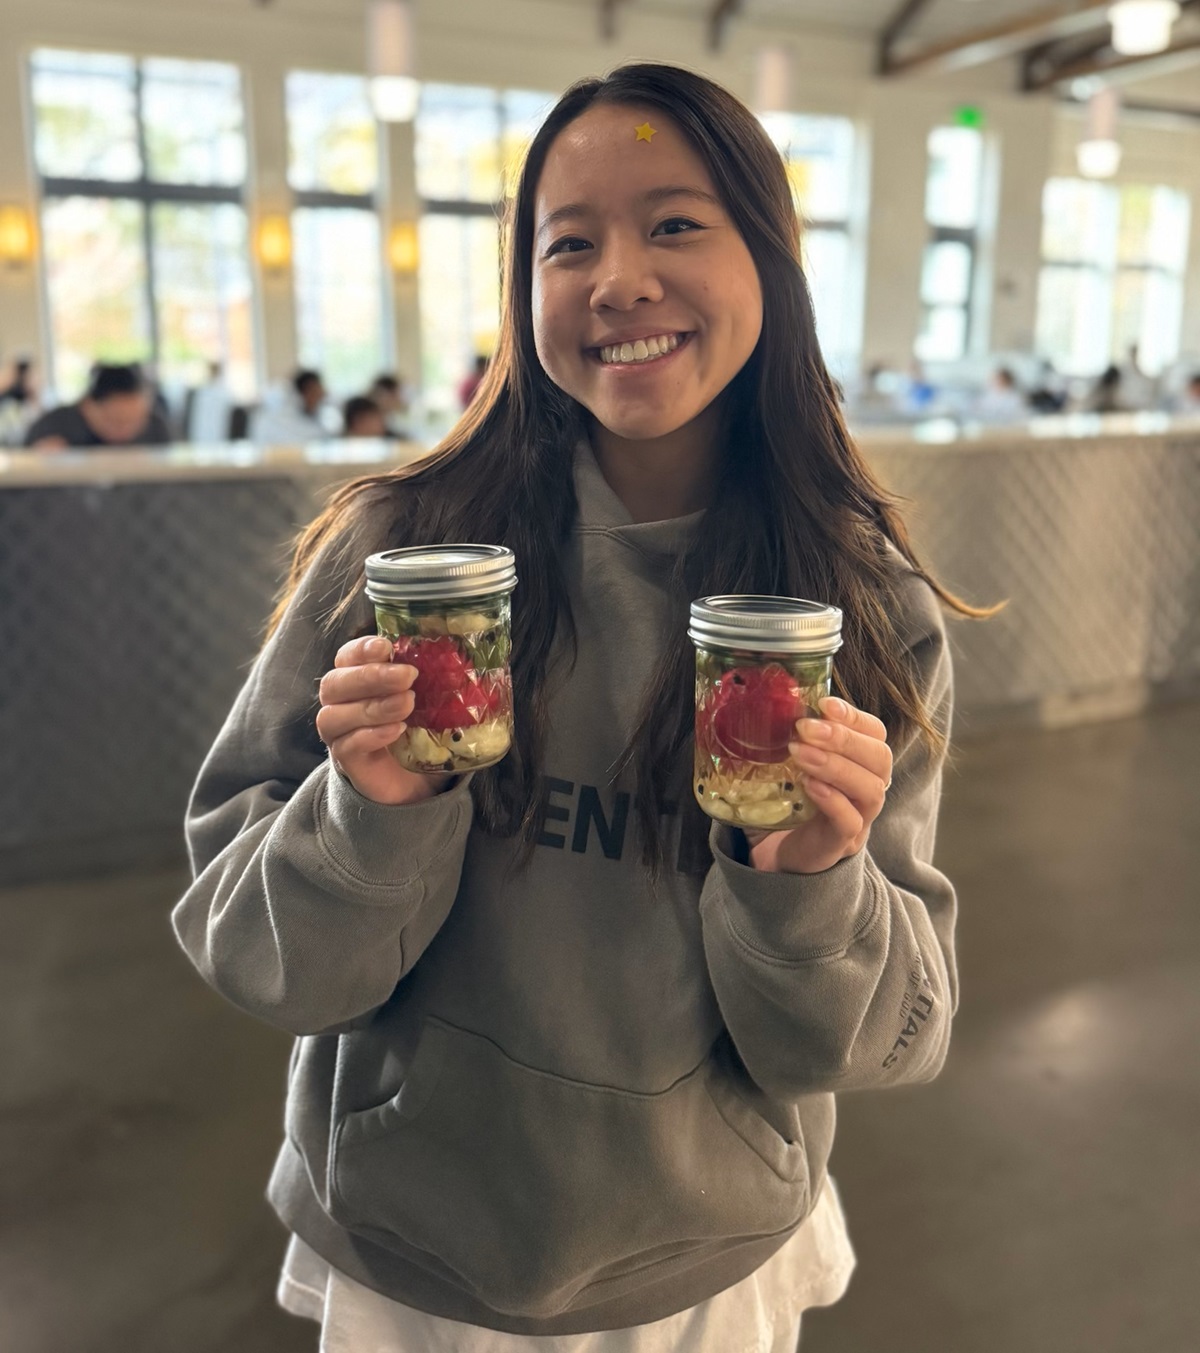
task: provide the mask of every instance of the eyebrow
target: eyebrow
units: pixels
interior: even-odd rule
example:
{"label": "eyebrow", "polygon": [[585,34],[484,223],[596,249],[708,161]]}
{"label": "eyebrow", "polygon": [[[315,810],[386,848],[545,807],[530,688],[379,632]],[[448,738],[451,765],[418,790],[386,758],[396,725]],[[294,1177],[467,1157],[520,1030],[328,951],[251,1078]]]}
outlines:
{"label": "eyebrow", "polygon": [[[667,185],[650,189],[638,199],[648,205],[657,205],[671,198],[684,197],[709,205],[721,207],[720,201],[715,195],[694,187],[679,185]],[[569,203],[552,211],[545,216],[538,227],[537,234],[542,235],[551,227],[566,219],[586,215],[590,209],[585,203]]]}

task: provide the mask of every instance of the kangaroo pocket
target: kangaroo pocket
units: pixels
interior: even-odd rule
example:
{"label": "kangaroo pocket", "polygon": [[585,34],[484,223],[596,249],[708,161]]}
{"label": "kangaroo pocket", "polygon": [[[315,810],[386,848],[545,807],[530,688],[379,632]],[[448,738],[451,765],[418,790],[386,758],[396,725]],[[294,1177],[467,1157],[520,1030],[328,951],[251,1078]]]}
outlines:
{"label": "kangaroo pocket", "polygon": [[332,1166],[331,1212],[340,1224],[412,1258],[415,1249],[452,1271],[462,1285],[495,1311],[536,1318],[567,1310],[589,1284],[636,1275],[638,1270],[735,1242],[784,1232],[804,1215],[809,1202],[804,1142],[787,1140],[740,1095],[726,1058],[711,1058],[662,1092],[645,1094],[598,1087],[542,1072],[515,1062],[486,1038],[429,1018],[399,1094],[376,1108],[349,1114],[337,1125]]}

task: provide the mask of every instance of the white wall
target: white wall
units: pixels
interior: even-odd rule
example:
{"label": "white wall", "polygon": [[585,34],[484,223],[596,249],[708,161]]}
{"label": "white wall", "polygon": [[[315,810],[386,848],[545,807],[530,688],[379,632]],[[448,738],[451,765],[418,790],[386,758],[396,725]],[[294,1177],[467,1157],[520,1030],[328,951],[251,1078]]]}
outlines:
{"label": "white wall", "polygon": [[[861,125],[869,158],[870,211],[861,225],[865,274],[864,358],[904,363],[911,353],[919,321],[918,277],[925,236],[923,197],[926,135],[964,101],[982,106],[999,169],[995,234],[985,244],[985,269],[995,282],[983,349],[1028,348],[1034,328],[1042,182],[1072,130],[1048,100],[1015,97],[1006,67],[989,67],[933,82],[882,82],[872,77],[873,45],[855,38],[774,30],[744,22],[732,24],[722,53],[708,52],[702,20],[620,8],[618,41],[607,46],[598,39],[595,5],[554,0],[447,0],[436,6],[427,0],[418,6],[419,68],[428,79],[551,90],[630,58],[663,58],[702,69],[748,100],[753,93],[754,52],[765,41],[781,41],[795,57],[794,103],[799,111],[843,113]],[[25,60],[32,47],[51,45],[225,60],[238,63],[245,73],[253,164],[247,197],[252,218],[288,209],[283,81],[288,68],[359,70],[363,56],[362,7],[357,0],[298,0],[266,10],[238,0],[0,0],[0,127],[25,129]],[[44,316],[34,269],[0,278],[0,356],[27,348],[45,353]],[[294,324],[289,284],[257,277],[268,377],[283,374],[294,362]],[[0,137],[0,201],[35,202],[35,181],[24,134]],[[388,208],[393,220],[411,214],[415,205],[410,141],[406,129],[393,130],[387,156],[394,190]],[[1195,134],[1167,133],[1154,146],[1164,172],[1189,177],[1200,218],[1200,155]],[[415,288],[409,280],[394,295],[397,358],[403,369],[416,370]],[[1194,250],[1191,332],[1200,324],[1200,243]]]}

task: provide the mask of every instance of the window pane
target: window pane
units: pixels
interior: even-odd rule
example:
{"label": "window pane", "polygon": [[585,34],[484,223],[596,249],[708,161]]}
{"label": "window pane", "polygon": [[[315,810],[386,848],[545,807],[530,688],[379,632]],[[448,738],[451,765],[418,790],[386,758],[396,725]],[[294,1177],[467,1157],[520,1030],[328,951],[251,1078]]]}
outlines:
{"label": "window pane", "polygon": [[926,188],[926,219],[931,224],[962,228],[978,226],[981,196],[983,143],[981,134],[974,129],[962,127],[941,127],[933,129],[929,138],[929,167]]}
{"label": "window pane", "polygon": [[321,370],[331,391],[344,397],[364,389],[383,366],[381,245],[378,218],[372,211],[340,208],[301,209],[293,213],[298,338],[301,363]]}
{"label": "window pane", "polygon": [[1065,374],[1095,375],[1107,365],[1110,351],[1111,299],[1108,277],[1098,269],[1065,267],[1049,265],[1042,268],[1039,283],[1037,318],[1037,351]]}
{"label": "window pane", "polygon": [[506,197],[514,194],[523,160],[529,144],[555,101],[555,95],[537,92],[510,90],[502,95],[503,121],[502,146],[502,192]]}
{"label": "window pane", "polygon": [[163,182],[193,184],[241,185],[246,176],[246,154],[240,82],[237,69],[232,65],[153,59],[143,65],[143,111],[150,178]]}
{"label": "window pane", "polygon": [[837,117],[775,113],[762,116],[763,127],[786,160],[796,206],[805,218],[817,221],[841,222],[849,219],[854,151],[854,128],[851,120]]}
{"label": "window pane", "polygon": [[371,194],[377,189],[379,158],[376,124],[369,103],[364,77],[292,71],[287,78],[287,108],[289,135],[289,184],[296,190],[320,190],[353,194]]}
{"label": "window pane", "polygon": [[922,272],[921,297],[924,302],[931,305],[945,304],[965,306],[969,298],[972,260],[972,250],[966,243],[954,241],[937,241],[926,246]]}
{"label": "window pane", "polygon": [[208,362],[222,361],[231,390],[238,399],[252,399],[256,389],[246,215],[241,206],[159,203],[153,208],[154,274],[160,344],[159,373],[164,384],[181,387],[200,384],[206,379]]}
{"label": "window pane", "polygon": [[417,118],[415,155],[418,194],[427,201],[497,202],[500,198],[500,111],[495,90],[458,85],[425,84],[422,88],[420,107]]}
{"label": "window pane", "polygon": [[42,214],[56,391],[60,398],[74,399],[84,387],[90,367],[97,360],[121,362],[147,359],[151,354],[143,239],[143,208],[133,201],[73,197],[47,200]]}
{"label": "window pane", "polygon": [[1187,193],[1164,187],[1153,188],[1153,207],[1145,261],[1173,272],[1181,273],[1186,269],[1190,220],[1190,202]]}
{"label": "window pane", "polygon": [[1140,269],[1119,271],[1116,276],[1113,294],[1113,324],[1110,348],[1113,362],[1125,362],[1130,346],[1137,345],[1139,365],[1150,375],[1157,375],[1178,357],[1183,303],[1183,287],[1181,278],[1163,272]]}
{"label": "window pane", "polygon": [[943,306],[930,308],[925,311],[922,328],[915,347],[917,357],[925,361],[952,361],[961,358],[965,354],[967,313],[963,308]]}
{"label": "window pane", "polygon": [[39,50],[31,57],[31,78],[35,125],[35,159],[42,175],[127,181],[137,178],[142,173],[136,126],[135,72],[133,59],[115,55]]}
{"label": "window pane", "polygon": [[1110,186],[1076,179],[1049,179],[1043,192],[1043,230],[1042,253],[1045,260],[1102,264],[1111,263],[1114,249],[1117,226],[1118,197]]}
{"label": "window pane", "polygon": [[839,367],[844,365],[850,354],[853,327],[847,305],[847,296],[849,289],[850,243],[845,230],[812,230],[806,232],[803,238],[803,250],[807,276],[813,299],[821,348],[827,364]]}
{"label": "window pane", "polygon": [[476,354],[490,355],[494,348],[499,324],[500,296],[498,225],[493,218],[465,217],[430,213],[421,218],[419,295],[422,331],[423,382],[428,413],[436,419],[449,420],[459,413],[458,387],[471,368]]}

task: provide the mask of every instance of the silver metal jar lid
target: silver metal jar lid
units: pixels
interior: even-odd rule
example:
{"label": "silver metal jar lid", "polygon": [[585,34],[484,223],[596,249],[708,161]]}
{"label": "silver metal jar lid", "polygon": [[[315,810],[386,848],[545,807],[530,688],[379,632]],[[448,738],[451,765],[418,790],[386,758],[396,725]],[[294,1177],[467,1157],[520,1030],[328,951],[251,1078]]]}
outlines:
{"label": "silver metal jar lid", "polygon": [[517,585],[514,553],[505,546],[462,544],[394,549],[369,556],[365,564],[367,597],[372,601],[382,603],[422,600],[452,600],[486,596],[512,591]]}
{"label": "silver metal jar lid", "polygon": [[691,603],[689,636],[698,646],[731,649],[747,649],[765,652],[822,655],[832,654],[841,647],[842,612],[839,608],[802,599],[749,595],[729,595],[704,598]]}

